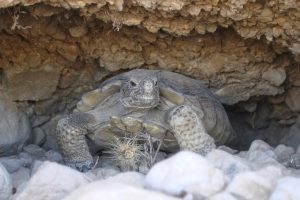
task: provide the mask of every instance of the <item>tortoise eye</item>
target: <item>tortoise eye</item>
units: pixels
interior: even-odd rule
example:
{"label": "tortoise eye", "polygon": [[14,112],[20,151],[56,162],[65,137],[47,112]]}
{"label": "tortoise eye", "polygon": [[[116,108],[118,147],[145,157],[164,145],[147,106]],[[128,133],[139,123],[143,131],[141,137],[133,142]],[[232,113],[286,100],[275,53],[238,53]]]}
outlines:
{"label": "tortoise eye", "polygon": [[131,81],[129,82],[132,87],[133,85],[133,87],[137,85],[135,82]]}

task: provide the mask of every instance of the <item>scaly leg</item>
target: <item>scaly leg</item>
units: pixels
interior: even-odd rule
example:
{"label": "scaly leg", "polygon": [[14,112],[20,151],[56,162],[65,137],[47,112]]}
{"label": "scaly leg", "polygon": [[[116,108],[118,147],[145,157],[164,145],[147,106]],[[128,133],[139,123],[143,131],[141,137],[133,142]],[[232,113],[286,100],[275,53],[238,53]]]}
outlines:
{"label": "scaly leg", "polygon": [[57,131],[57,141],[63,155],[65,163],[69,166],[78,170],[84,172],[92,168],[93,164],[93,158],[89,151],[85,136],[87,134],[88,124],[93,121],[93,116],[88,114],[82,113],[75,113],[64,119],[59,120],[56,131]]}
{"label": "scaly leg", "polygon": [[206,131],[200,118],[190,107],[185,105],[181,105],[172,109],[168,116],[168,121],[172,131],[179,145],[181,150],[187,150],[195,152],[200,154],[204,156],[216,147],[214,140]]}

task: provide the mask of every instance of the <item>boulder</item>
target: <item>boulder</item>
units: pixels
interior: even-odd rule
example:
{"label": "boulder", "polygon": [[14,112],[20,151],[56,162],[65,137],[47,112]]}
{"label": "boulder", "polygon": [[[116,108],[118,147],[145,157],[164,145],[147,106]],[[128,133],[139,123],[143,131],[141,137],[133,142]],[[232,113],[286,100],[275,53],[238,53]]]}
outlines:
{"label": "boulder", "polygon": [[154,165],[149,172],[146,177],[146,187],[157,190],[165,192],[169,194],[175,195],[179,195],[183,193],[190,193],[207,197],[216,193],[224,187],[225,183],[225,178],[223,174],[220,170],[216,168],[208,161],[203,157],[195,153],[186,151],[182,151],[169,158]]}
{"label": "boulder", "polygon": [[13,102],[11,98],[4,94],[1,90],[0,93],[0,148],[0,156],[6,156],[10,155],[15,154],[21,150],[26,141],[30,138],[31,128],[28,118],[17,106],[17,104]]}
{"label": "boulder", "polygon": [[89,179],[83,174],[75,170],[65,166],[55,163],[46,161],[40,166],[31,178],[23,190],[16,198],[16,200],[55,200],[64,198],[67,194],[73,191],[79,187],[88,183]]}

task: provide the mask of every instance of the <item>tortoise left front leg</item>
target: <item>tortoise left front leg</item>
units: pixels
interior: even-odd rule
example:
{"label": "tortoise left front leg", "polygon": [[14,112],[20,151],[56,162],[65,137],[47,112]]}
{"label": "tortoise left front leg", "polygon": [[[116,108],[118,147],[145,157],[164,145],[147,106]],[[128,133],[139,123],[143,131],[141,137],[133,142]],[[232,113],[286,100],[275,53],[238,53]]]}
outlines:
{"label": "tortoise left front leg", "polygon": [[206,131],[203,125],[202,121],[195,111],[190,107],[186,105],[181,105],[172,109],[169,113],[168,118],[168,122],[173,133],[178,143],[181,150],[187,150],[195,152],[200,154],[204,156],[211,151],[216,147],[214,140]]}

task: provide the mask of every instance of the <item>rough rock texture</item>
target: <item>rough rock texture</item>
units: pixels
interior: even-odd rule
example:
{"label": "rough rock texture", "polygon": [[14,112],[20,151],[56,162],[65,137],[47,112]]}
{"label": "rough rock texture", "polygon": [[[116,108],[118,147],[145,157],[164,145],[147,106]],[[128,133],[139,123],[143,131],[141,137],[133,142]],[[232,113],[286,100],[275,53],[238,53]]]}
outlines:
{"label": "rough rock texture", "polygon": [[[249,132],[249,129],[254,129],[262,139],[266,139],[266,135],[275,131],[274,137],[267,137],[270,143],[276,143],[283,135],[288,134],[285,127],[296,123],[297,113],[300,109],[299,101],[300,79],[299,65],[300,59],[300,4],[297,0],[257,1],[215,0],[211,1],[193,0],[168,0],[164,1],[154,0],[46,0],[0,0],[0,52],[0,87],[7,91],[20,106],[26,109],[32,123],[42,116],[48,119],[38,126],[49,127],[48,121],[59,113],[67,113],[71,111],[81,94],[94,88],[102,80],[117,73],[134,68],[159,68],[179,72],[201,80],[218,95],[223,103],[231,105],[237,104],[238,116],[243,116],[246,129],[240,132]],[[264,133],[258,133],[259,129],[264,129]],[[50,148],[56,144],[45,144]]]}
{"label": "rough rock texture", "polygon": [[9,155],[14,154],[21,150],[23,146],[30,136],[31,128],[27,117],[21,110],[17,108],[17,104],[9,97],[4,93],[0,89],[0,147],[0,156],[5,156]]}

